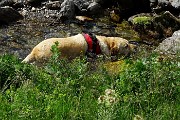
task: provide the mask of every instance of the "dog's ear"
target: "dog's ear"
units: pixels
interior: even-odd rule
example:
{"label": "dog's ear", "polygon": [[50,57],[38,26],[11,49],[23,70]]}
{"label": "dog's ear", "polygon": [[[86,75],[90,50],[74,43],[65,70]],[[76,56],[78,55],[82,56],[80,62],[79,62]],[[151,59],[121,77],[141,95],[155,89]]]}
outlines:
{"label": "dog's ear", "polygon": [[115,47],[115,42],[112,42],[112,44],[110,44],[110,49],[111,49]]}
{"label": "dog's ear", "polygon": [[112,42],[111,47],[110,45],[110,50],[111,56],[114,56],[118,54],[118,49],[116,45],[115,46],[115,42]]}
{"label": "dog's ear", "polygon": [[111,61],[117,61],[118,57],[117,58],[118,50],[118,49],[116,45],[115,46],[115,42],[114,41],[111,45],[110,51],[111,57]]}

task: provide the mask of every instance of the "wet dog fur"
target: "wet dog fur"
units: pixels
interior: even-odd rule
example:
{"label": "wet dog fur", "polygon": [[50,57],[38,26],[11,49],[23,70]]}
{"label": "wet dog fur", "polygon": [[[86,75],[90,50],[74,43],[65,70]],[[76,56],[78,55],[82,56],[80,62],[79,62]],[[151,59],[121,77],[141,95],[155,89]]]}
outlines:
{"label": "wet dog fur", "polygon": [[[45,59],[49,59],[51,56],[52,55],[51,46],[55,44],[55,42],[58,42],[58,48],[61,54],[60,57],[61,58],[73,59],[81,55],[85,55],[86,51],[88,50],[88,46],[86,41],[83,35],[81,34],[77,34],[77,35],[69,37],[63,38],[50,38],[43,41],[36,45],[31,52],[22,62],[28,63],[45,60]],[[118,37],[112,37],[100,36],[96,35],[96,37],[100,46],[101,52],[104,56],[110,57],[115,56],[126,56],[134,52],[136,46],[132,44],[131,44],[125,39]]]}

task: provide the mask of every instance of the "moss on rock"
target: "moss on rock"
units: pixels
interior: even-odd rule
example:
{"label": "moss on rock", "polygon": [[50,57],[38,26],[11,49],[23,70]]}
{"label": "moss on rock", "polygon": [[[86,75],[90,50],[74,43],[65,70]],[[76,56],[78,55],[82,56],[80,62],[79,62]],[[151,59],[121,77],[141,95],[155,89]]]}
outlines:
{"label": "moss on rock", "polygon": [[146,25],[150,25],[152,20],[152,17],[142,16],[140,17],[135,17],[133,20],[133,24]]}

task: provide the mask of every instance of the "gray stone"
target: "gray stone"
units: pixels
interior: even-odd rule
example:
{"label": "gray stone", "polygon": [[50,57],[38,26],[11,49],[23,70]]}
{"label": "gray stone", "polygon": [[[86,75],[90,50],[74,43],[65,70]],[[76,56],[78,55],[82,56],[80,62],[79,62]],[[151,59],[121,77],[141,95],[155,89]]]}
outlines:
{"label": "gray stone", "polygon": [[21,19],[23,19],[23,17],[19,12],[15,10],[11,7],[0,7],[0,21],[3,23],[8,23],[17,21]]}
{"label": "gray stone", "polygon": [[47,3],[46,3],[45,7],[46,5],[46,8],[54,10],[57,10],[61,8],[61,4],[63,4],[59,1],[55,1]]}
{"label": "gray stone", "polygon": [[162,41],[164,42],[160,43],[161,44],[157,47],[155,51],[157,51],[163,54],[178,55],[180,55],[180,30],[179,30],[175,32],[174,32],[172,36],[173,37],[169,37]]}
{"label": "gray stone", "polygon": [[15,0],[3,0],[1,1],[0,2],[0,7],[9,6],[13,5],[15,2]]}
{"label": "gray stone", "polygon": [[179,9],[180,9],[180,0],[172,0],[171,4],[174,8]]}
{"label": "gray stone", "polygon": [[180,9],[180,0],[158,0],[158,4],[163,7],[170,6],[171,6],[177,9]]}
{"label": "gray stone", "polygon": [[102,10],[102,9],[100,5],[101,4],[99,4],[95,2],[94,2],[90,4],[87,9],[89,13],[93,15],[94,14],[98,14],[103,11]]}
{"label": "gray stone", "polygon": [[0,7],[9,6],[10,6],[14,8],[20,8],[24,7],[24,5],[26,1],[27,0],[3,0],[1,1],[0,2]]}
{"label": "gray stone", "polygon": [[[151,7],[154,12],[159,13],[163,11],[169,11],[176,14],[179,14],[180,10],[180,0],[154,0],[156,2],[156,4],[152,6]],[[152,3],[153,3],[153,0],[152,0],[149,1]]]}
{"label": "gray stone", "polygon": [[78,12],[78,11],[75,11],[75,7],[77,7],[79,11],[80,12],[87,12],[87,7],[88,7],[90,3],[89,1],[91,0],[65,0],[61,5],[60,15],[60,19],[62,20],[67,19],[71,19],[75,17],[75,14],[79,13]]}
{"label": "gray stone", "polygon": [[61,5],[60,16],[59,16],[61,20],[67,19],[71,19],[75,17],[75,6],[73,0],[65,0]]}
{"label": "gray stone", "polygon": [[73,1],[75,5],[76,6],[77,6],[80,11],[83,9],[87,9],[87,8],[91,2],[89,1],[91,0],[73,0]]}

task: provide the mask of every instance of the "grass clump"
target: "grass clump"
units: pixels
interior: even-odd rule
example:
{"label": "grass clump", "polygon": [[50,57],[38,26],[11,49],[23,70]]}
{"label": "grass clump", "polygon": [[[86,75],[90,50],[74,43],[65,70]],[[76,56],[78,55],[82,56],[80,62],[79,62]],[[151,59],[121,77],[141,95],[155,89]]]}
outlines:
{"label": "grass clump", "polygon": [[[167,59],[163,61],[157,61],[158,56],[152,55],[146,58],[140,58],[136,60],[132,60],[130,59],[124,60],[123,64],[127,64],[127,69],[118,67],[114,71],[121,69],[116,74],[112,74],[106,71],[107,68],[98,66],[101,63],[96,63],[97,65],[95,70],[91,70],[89,63],[85,62],[85,60],[77,58],[72,61],[63,60],[59,60],[58,57],[60,54],[56,49],[56,45],[53,51],[54,55],[48,64],[43,67],[34,67],[36,66],[22,63],[15,57],[11,55],[2,55],[0,58],[0,79],[1,83],[0,104],[0,119],[4,120],[15,119],[21,120],[30,119],[49,119],[53,120],[86,119],[92,120],[97,119],[113,119],[117,120],[122,119],[123,120],[139,118],[151,120],[157,119],[160,120],[176,120],[179,118],[180,88],[179,89],[180,81],[179,77],[180,71],[179,61]],[[18,86],[12,82],[10,82],[15,80]],[[7,88],[7,83],[11,83]]]}

